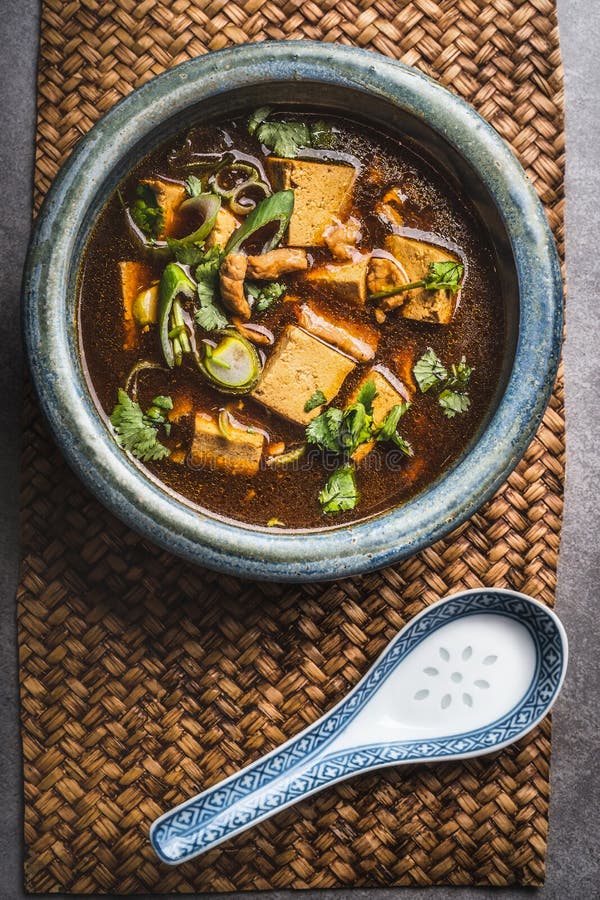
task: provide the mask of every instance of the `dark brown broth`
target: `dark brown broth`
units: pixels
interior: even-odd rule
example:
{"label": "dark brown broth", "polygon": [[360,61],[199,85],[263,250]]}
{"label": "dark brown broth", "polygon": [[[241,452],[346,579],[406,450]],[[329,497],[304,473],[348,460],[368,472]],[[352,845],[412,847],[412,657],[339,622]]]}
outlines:
{"label": "dark brown broth", "polygon": [[[360,499],[356,509],[333,517],[323,515],[317,497],[331,470],[319,453],[312,452],[295,466],[279,472],[263,467],[252,479],[178,464],[168,459],[145,467],[171,490],[204,509],[245,523],[263,525],[275,517],[290,528],[315,528],[354,522],[399,504],[437,478],[463,452],[487,413],[499,376],[505,337],[502,294],[484,229],[465,197],[460,199],[438,173],[408,147],[356,124],[331,118],[341,133],[340,146],[360,162],[361,173],[357,179],[353,212],[363,223],[363,248],[381,247],[388,230],[371,210],[387,188],[400,184],[407,197],[403,210],[405,227],[429,234],[458,247],[467,270],[460,305],[451,324],[447,327],[411,322],[392,312],[383,326],[376,361],[394,370],[393,355],[410,342],[418,357],[431,345],[446,364],[459,361],[463,353],[474,370],[469,389],[471,409],[450,421],[443,414],[433,393],[416,396],[412,407],[400,422],[400,432],[413,445],[415,456],[408,460],[388,445],[379,445],[356,470]],[[81,268],[79,318],[82,352],[87,373],[101,409],[109,415],[133,365],[140,359],[162,360],[156,329],[142,336],[139,349],[128,351],[122,349],[123,331],[117,261],[141,257],[126,224],[120,199],[115,195],[103,210],[88,241]],[[187,142],[185,134],[175,138],[136,167],[121,187],[123,197],[132,200],[139,177],[158,174],[172,178],[185,178],[183,170],[172,166],[174,157],[179,166],[195,159],[194,153],[221,152],[231,146],[261,162],[261,147],[247,135],[243,118],[218,127],[208,126],[195,131]],[[186,361],[179,370],[146,372],[140,379],[139,400],[144,409],[156,394],[192,394],[195,408],[214,412],[232,400],[207,385],[193,364]],[[299,442],[304,430],[269,413],[249,397],[242,397],[235,412],[244,422],[253,422],[268,431],[271,441]],[[296,321],[292,303],[279,302],[259,318],[277,336],[287,322]],[[352,321],[374,324],[372,308],[361,310],[328,298],[327,302],[335,312]],[[315,292],[302,284],[301,278],[286,276],[290,294],[315,299]],[[358,366],[334,404],[341,405],[370,364]],[[174,426],[171,445],[189,446],[191,427]],[[328,256],[322,251],[310,251],[317,261]],[[158,279],[165,263],[158,261],[154,269]]]}

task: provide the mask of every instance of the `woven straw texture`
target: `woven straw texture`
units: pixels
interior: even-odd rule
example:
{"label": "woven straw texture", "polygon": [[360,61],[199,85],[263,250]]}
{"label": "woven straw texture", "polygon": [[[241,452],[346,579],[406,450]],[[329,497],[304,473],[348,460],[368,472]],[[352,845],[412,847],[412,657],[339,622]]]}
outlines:
{"label": "woven straw texture", "polygon": [[[492,757],[463,763],[390,769],[334,787],[178,869],[159,865],[146,837],[152,818],[284,741],[333,705],[359,679],[397,630],[424,606],[457,589],[491,584],[522,590],[552,604],[561,521],[564,442],[562,376],[543,423],[519,468],[484,508],[450,537],[393,569],[335,584],[296,587],[246,583],[189,566],[143,541],[108,514],[72,475],[48,436],[32,399],[26,406],[22,519],[24,558],[19,596],[22,720],[25,773],[25,878],[28,891],[101,892],[240,891],[249,889],[450,884],[539,885],[543,880],[548,821],[550,732],[548,720],[523,742]],[[360,44],[419,67],[473,103],[513,147],[541,194],[561,249],[563,150],[561,69],[554,0],[286,0],[44,0],[39,81],[36,199],[38,203],[77,139],[121,97],[167,67],[207,51],[250,40],[308,38]]]}

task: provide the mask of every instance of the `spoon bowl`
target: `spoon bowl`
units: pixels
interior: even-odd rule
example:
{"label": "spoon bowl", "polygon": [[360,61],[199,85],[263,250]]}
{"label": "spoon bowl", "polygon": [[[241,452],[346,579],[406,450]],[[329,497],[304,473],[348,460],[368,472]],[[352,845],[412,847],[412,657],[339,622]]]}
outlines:
{"label": "spoon bowl", "polygon": [[391,765],[464,758],[497,751],[527,734],[544,718],[557,697],[565,677],[568,654],[566,634],[560,620],[547,606],[525,595],[501,589],[478,589],[453,595],[423,610],[400,631],[360,682],[333,709],[292,739],[247,767],[160,817],[151,825],[150,840],[160,860],[173,865],[184,862],[325,787],[359,773]]}

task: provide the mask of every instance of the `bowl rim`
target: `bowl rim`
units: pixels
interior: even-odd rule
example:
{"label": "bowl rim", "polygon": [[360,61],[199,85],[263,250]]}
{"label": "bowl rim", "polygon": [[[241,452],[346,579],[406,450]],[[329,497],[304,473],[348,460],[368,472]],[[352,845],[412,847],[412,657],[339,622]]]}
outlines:
{"label": "bowl rim", "polygon": [[[70,465],[105,506],[137,532],[189,561],[231,574],[261,580],[298,581],[326,580],[367,572],[398,561],[445,537],[485,502],[518,463],[536,432],[551,395],[559,361],[562,336],[562,282],[556,247],[542,205],[520,164],[497,132],[472,107],[422,72],[372,51],[313,41],[275,41],[229,47],[183,63],[157,76],[119,101],[79,142],[50,189],[35,224],[26,261],[23,285],[23,318],[26,349],[35,390],[54,437]],[[205,515],[177,500],[146,475],[117,445],[102,421],[78,363],[75,324],[55,312],[66,308],[71,255],[78,230],[104,178],[138,143],[141,136],[191,105],[242,86],[292,79],[371,92],[426,122],[468,162],[488,191],[503,220],[511,245],[519,286],[519,331],[511,374],[494,414],[466,456],[437,482],[405,503],[373,518],[320,531],[272,532]]]}

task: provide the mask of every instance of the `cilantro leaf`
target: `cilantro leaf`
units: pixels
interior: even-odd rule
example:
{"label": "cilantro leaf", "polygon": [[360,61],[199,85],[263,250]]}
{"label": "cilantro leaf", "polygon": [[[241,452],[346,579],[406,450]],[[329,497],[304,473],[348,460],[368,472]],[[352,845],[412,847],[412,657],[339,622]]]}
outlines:
{"label": "cilantro leaf", "polygon": [[351,405],[344,411],[340,430],[339,439],[342,448],[350,455],[362,444],[371,440],[373,419],[372,415],[368,414],[366,409],[362,402],[357,402]]}
{"label": "cilantro leaf", "polygon": [[181,265],[194,266],[200,263],[204,258],[205,254],[202,243],[198,244],[195,243],[187,244],[182,240],[167,238],[167,244],[174,257]]}
{"label": "cilantro leaf", "polygon": [[341,450],[340,435],[340,430],[342,423],[343,415],[343,411],[336,408],[331,408],[326,410],[310,422],[306,429],[306,438],[309,443],[314,443],[322,449],[328,451],[338,454]]}
{"label": "cilantro leaf", "polygon": [[372,415],[373,411],[373,402],[377,395],[377,391],[374,382],[367,380],[361,387],[357,396],[357,402],[362,403],[364,406],[367,413]]}
{"label": "cilantro leaf", "polygon": [[219,270],[224,256],[223,252],[219,246],[213,246],[203,254],[195,270],[198,300],[194,314],[196,323],[206,331],[218,330],[227,326],[228,320],[218,300]]}
{"label": "cilantro leaf", "polygon": [[439,403],[444,413],[447,418],[454,418],[457,413],[464,413],[470,408],[470,399],[466,393],[458,392],[448,389],[446,389],[439,394]]}
{"label": "cilantro leaf", "polygon": [[312,395],[306,402],[304,406],[304,411],[309,412],[318,407],[325,405],[328,402],[323,392],[317,389]]}
{"label": "cilantro leaf", "polygon": [[387,414],[381,425],[377,435],[377,440],[382,441],[393,440],[399,420],[407,411],[411,404],[407,402],[403,402],[393,406]]}
{"label": "cilantro leaf", "polygon": [[446,417],[453,418],[459,413],[465,413],[470,408],[470,400],[466,392],[473,369],[468,365],[463,355],[458,365],[452,364],[450,374],[432,349],[429,347],[413,368],[413,372],[423,394],[433,387],[439,392],[438,401]]}
{"label": "cilantro leaf", "polygon": [[272,107],[267,106],[263,106],[254,111],[249,118],[247,127],[250,135],[254,135],[258,127],[269,118],[272,112]]}
{"label": "cilantro leaf", "polygon": [[462,264],[451,261],[430,262],[428,272],[424,278],[411,282],[395,286],[391,288],[375,292],[370,295],[372,300],[384,299],[408,291],[421,288],[432,291],[445,290],[457,293],[461,286],[465,268]]}
{"label": "cilantro leaf", "polygon": [[263,286],[260,286],[253,282],[245,282],[246,291],[253,300],[253,309],[258,312],[262,312],[271,307],[276,300],[280,299],[287,290],[287,285],[276,282],[269,283]]}
{"label": "cilantro leaf", "polygon": [[145,462],[159,460],[170,455],[170,450],[158,441],[157,432],[160,425],[167,426],[168,422],[162,410],[172,408],[172,402],[169,398],[161,396],[154,398],[151,406],[145,415],[138,403],[132,400],[124,390],[119,389],[118,396],[118,402],[110,417],[119,445],[137,458]]}
{"label": "cilantro leaf", "polygon": [[423,286],[428,290],[449,290],[453,293],[457,293],[461,284],[464,272],[464,268],[462,264],[451,261],[430,262],[429,268],[429,272],[425,277]]}
{"label": "cilantro leaf", "polygon": [[252,114],[248,121],[248,131],[278,156],[288,158],[296,158],[299,150],[305,148],[327,148],[331,146],[333,132],[324,121],[318,121],[309,125],[300,121],[272,120],[268,121],[273,111],[271,107],[261,107]]}
{"label": "cilantro leaf", "polygon": [[406,456],[413,456],[414,452],[409,442],[400,436],[397,430],[398,423],[401,417],[407,412],[411,405],[409,402],[402,402],[393,406],[389,411],[381,424],[378,428],[376,435],[376,440],[381,442],[386,441],[390,441],[402,451]]}
{"label": "cilantro leaf", "polygon": [[430,346],[417,362],[413,368],[413,373],[422,393],[427,392],[430,388],[445,382],[448,376],[447,370]]}
{"label": "cilantro leaf", "polygon": [[136,194],[137,198],[131,208],[130,213],[134,222],[147,237],[157,239],[164,229],[165,221],[164,211],[159,204],[155,193],[149,185],[143,184],[137,186]]}
{"label": "cilantro leaf", "polygon": [[187,192],[190,197],[194,197],[198,196],[203,193],[203,189],[201,180],[197,176],[191,175],[185,180],[185,187]]}
{"label": "cilantro leaf", "polygon": [[346,464],[335,470],[329,478],[325,487],[320,491],[318,498],[324,513],[336,513],[341,511],[354,509],[358,500],[358,492],[356,484],[354,470],[351,465]]}

